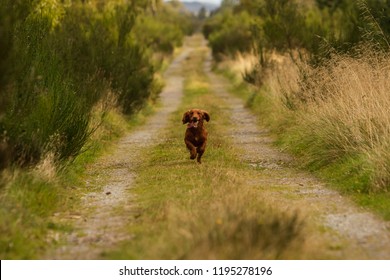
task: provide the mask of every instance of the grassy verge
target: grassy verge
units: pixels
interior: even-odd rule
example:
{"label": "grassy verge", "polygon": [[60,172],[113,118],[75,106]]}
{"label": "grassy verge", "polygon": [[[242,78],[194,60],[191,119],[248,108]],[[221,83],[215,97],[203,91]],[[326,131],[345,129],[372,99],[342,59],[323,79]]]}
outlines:
{"label": "grassy verge", "polygon": [[71,211],[80,203],[80,193],[85,187],[85,171],[87,166],[112,147],[117,139],[133,128],[143,123],[145,118],[154,110],[151,106],[147,106],[141,112],[130,119],[114,110],[108,111],[99,127],[85,146],[85,151],[76,158],[74,162],[59,169],[49,157],[41,161],[37,166],[30,170],[8,169],[2,173],[0,195],[0,244],[0,259],[36,259],[51,246],[56,246],[58,232],[71,230],[71,225],[59,222],[52,218],[56,212]]}
{"label": "grassy verge", "polygon": [[[165,141],[146,152],[144,164],[140,166],[135,190],[142,213],[137,222],[129,226],[129,231],[135,238],[120,245],[117,250],[108,253],[106,257],[112,259],[248,259],[271,258],[293,258],[299,255],[300,224],[295,216],[272,211],[264,203],[260,189],[248,186],[246,178],[253,176],[253,170],[238,160],[237,153],[230,143],[224,125],[228,117],[223,110],[223,102],[210,93],[209,82],[202,72],[202,63],[205,53],[203,48],[198,48],[185,63],[184,72],[186,76],[185,85],[185,95],[182,106],[173,115],[167,132],[163,137]],[[209,142],[201,165],[190,160],[183,141],[185,128],[181,123],[182,114],[191,107],[206,109],[211,115],[211,120],[207,125],[209,132]]]}
{"label": "grassy verge", "polygon": [[[278,139],[277,144],[295,155],[301,166],[329,182],[341,193],[350,196],[360,205],[372,210],[387,220],[390,220],[390,196],[388,190],[389,171],[388,164],[388,116],[385,114],[388,100],[384,75],[380,70],[388,58],[369,54],[359,59],[336,57],[326,67],[315,69],[301,68],[301,77],[296,66],[284,62],[284,66],[276,65],[266,76],[262,76],[264,83],[262,87],[256,88],[245,84],[239,76],[222,66],[219,71],[233,82],[232,92],[247,101],[247,105],[274,134]],[[383,81],[377,84],[378,79]]]}

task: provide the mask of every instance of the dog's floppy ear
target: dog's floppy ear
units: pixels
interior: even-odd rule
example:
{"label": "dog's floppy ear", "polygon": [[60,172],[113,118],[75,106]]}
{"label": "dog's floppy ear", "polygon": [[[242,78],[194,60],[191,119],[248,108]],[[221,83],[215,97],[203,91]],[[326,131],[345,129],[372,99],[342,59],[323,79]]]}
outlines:
{"label": "dog's floppy ear", "polygon": [[204,118],[208,123],[210,120],[210,116],[208,112],[202,110],[202,113]]}
{"label": "dog's floppy ear", "polygon": [[183,114],[182,123],[184,124],[190,122],[190,111],[188,111]]}

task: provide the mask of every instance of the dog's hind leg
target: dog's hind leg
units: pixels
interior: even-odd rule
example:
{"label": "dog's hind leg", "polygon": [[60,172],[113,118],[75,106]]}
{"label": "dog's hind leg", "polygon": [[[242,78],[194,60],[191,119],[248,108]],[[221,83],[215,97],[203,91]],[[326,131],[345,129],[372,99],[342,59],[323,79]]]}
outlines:
{"label": "dog's hind leg", "polygon": [[200,163],[201,163],[201,158],[203,155],[205,151],[206,146],[206,142],[204,142],[201,146],[197,148],[197,162]]}
{"label": "dog's hind leg", "polygon": [[201,163],[201,158],[204,152],[205,151],[201,152],[198,152],[197,161],[199,163]]}

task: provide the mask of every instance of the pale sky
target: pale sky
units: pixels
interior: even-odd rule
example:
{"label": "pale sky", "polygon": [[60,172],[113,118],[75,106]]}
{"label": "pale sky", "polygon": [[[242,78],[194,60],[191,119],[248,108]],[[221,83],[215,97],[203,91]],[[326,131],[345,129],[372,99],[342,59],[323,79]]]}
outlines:
{"label": "pale sky", "polygon": [[205,2],[217,4],[219,5],[220,4],[222,0],[179,0],[182,2],[196,2],[194,1],[199,2]]}

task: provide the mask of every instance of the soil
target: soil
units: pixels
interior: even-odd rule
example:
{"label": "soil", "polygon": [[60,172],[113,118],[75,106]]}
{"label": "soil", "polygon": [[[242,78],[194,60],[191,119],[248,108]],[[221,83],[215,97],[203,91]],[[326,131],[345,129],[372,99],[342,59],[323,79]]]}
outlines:
{"label": "soil", "polygon": [[[249,184],[257,188],[261,188],[268,203],[282,211],[297,212],[304,219],[306,226],[306,237],[305,242],[307,258],[358,259],[390,259],[390,225],[373,214],[353,204],[349,199],[344,197],[310,174],[298,169],[293,158],[279,150],[273,145],[274,141],[269,132],[258,123],[258,119],[245,107],[242,100],[228,93],[229,82],[211,71],[211,55],[205,62],[204,71],[209,76],[214,93],[224,101],[223,109],[229,111],[232,118],[229,123],[232,124],[226,135],[240,151],[240,161],[259,171],[258,176],[247,179]],[[165,140],[157,136],[162,133],[168,122],[169,117],[180,104],[183,92],[183,77],[181,71],[181,64],[191,52],[190,46],[184,46],[182,53],[174,60],[165,73],[166,86],[161,95],[161,107],[147,121],[143,126],[124,137],[119,141],[113,153],[104,157],[88,169],[90,180],[86,182],[88,188],[83,198],[82,206],[76,214],[59,213],[57,218],[72,224],[75,230],[57,239],[65,241],[53,252],[49,252],[44,258],[53,259],[100,259],[104,255],[104,251],[111,248],[120,242],[133,238],[126,230],[125,225],[137,218],[139,214],[131,190],[136,175],[134,168],[143,160],[140,156],[143,150]]]}

